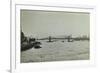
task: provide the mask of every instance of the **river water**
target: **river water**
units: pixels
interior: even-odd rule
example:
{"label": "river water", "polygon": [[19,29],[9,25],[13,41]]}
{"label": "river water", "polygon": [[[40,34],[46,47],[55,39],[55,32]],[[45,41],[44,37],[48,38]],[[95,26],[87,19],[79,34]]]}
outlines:
{"label": "river water", "polygon": [[89,54],[90,50],[89,47],[90,49],[89,45],[89,41],[81,41],[67,42],[68,41],[62,42],[63,41],[51,42],[41,41],[42,45],[40,46],[43,48],[37,49],[32,48],[26,51],[21,52],[21,63],[28,63],[37,62],[41,62],[56,61],[60,61],[75,60],[88,60],[89,58]]}

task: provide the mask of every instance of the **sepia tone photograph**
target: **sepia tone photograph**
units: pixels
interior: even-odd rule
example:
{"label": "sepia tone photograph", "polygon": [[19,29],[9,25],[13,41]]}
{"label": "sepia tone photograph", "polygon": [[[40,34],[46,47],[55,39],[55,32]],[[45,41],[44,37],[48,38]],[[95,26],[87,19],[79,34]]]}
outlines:
{"label": "sepia tone photograph", "polygon": [[90,58],[90,14],[87,12],[77,12],[59,11],[54,11],[36,10],[29,10],[21,9],[20,12],[20,35],[21,33],[20,37],[21,41],[20,42],[21,46],[20,47],[20,59],[21,63],[28,63],[41,62],[66,61],[84,60],[89,60]]}

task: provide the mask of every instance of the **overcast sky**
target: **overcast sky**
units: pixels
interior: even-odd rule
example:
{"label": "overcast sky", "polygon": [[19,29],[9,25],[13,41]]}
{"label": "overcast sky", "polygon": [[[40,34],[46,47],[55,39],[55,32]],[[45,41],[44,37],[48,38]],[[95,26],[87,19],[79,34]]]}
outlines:
{"label": "overcast sky", "polygon": [[89,26],[90,22],[89,20],[90,18],[89,13],[83,13],[67,12],[56,12],[46,11],[42,11],[26,10],[21,10],[21,27],[23,32],[24,32],[26,36],[30,36],[33,35],[35,37],[40,37],[38,38],[43,37],[53,36],[62,35],[68,35],[72,34],[74,36],[85,35],[89,35],[89,32],[90,28],[89,30],[90,24]]}

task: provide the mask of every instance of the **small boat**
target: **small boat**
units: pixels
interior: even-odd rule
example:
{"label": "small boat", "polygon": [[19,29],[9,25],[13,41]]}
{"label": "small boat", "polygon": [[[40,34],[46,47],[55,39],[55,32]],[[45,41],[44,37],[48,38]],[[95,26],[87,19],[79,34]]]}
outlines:
{"label": "small boat", "polygon": [[34,44],[34,48],[37,49],[41,48],[40,44],[41,46],[41,42],[35,42]]}
{"label": "small boat", "polygon": [[38,49],[42,47],[38,45],[37,45],[33,47],[36,49]]}
{"label": "small boat", "polygon": [[31,43],[23,42],[25,43],[21,44],[21,51],[25,51],[33,48],[34,47],[36,49],[42,48],[40,47],[41,43],[42,42],[37,42]]}
{"label": "small boat", "polygon": [[36,39],[35,38],[31,38],[25,37],[24,33],[21,31],[21,51],[25,51],[33,48],[34,47],[36,49],[42,48],[40,47],[41,43],[41,42],[36,41]]}

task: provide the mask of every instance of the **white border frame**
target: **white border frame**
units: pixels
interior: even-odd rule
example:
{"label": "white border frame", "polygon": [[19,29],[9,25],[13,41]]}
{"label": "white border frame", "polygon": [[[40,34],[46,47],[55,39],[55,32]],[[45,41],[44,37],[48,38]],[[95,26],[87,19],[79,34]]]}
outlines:
{"label": "white border frame", "polygon": [[[95,65],[95,51],[96,53],[95,47],[96,49],[95,44],[95,7],[91,6],[85,6],[71,5],[67,6],[67,5],[62,6],[64,5],[40,5],[24,4],[13,4],[12,2],[12,7],[13,5],[11,12],[11,71],[12,73],[17,72],[32,71],[40,71],[50,69],[59,69],[74,68],[84,67],[93,66]],[[20,49],[17,50],[16,48],[20,48],[20,37],[19,39],[20,34],[17,33],[20,33],[20,20],[19,22],[20,16],[20,9],[24,9],[39,10],[44,10],[49,11],[47,10],[54,11],[63,11],[78,12],[89,12],[90,14],[90,41],[91,39],[90,43],[90,47],[91,51],[90,49],[91,54],[90,55],[91,59],[90,60],[70,61],[65,61],[61,62],[61,61],[56,62],[52,62],[36,63],[20,64]]]}

